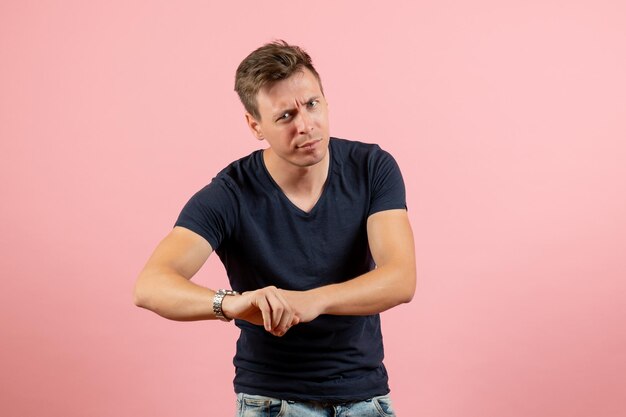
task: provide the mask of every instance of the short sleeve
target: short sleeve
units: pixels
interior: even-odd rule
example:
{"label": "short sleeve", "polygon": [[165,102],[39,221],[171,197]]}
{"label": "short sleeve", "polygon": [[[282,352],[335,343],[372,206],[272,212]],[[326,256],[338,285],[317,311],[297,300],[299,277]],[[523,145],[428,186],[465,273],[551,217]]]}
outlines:
{"label": "short sleeve", "polygon": [[211,246],[213,250],[217,250],[222,243],[231,233],[236,223],[237,213],[237,201],[235,197],[234,191],[224,178],[214,178],[211,183],[196,193],[186,204],[183,208],[175,224],[177,226],[186,228],[198,234],[207,240]]}
{"label": "short sleeve", "polygon": [[369,165],[369,170],[371,193],[370,210],[369,208],[368,216],[380,211],[395,209],[407,209],[405,187],[402,175],[399,166],[391,154],[377,147],[376,151],[372,153]]}

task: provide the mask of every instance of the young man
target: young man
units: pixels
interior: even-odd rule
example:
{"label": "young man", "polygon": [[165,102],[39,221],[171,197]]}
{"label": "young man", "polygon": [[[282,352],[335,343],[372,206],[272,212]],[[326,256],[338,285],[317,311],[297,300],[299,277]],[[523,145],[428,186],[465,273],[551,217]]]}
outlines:
{"label": "young man", "polygon": [[[234,360],[236,371],[234,382],[239,416],[324,416],[328,415],[393,416],[385,367],[379,313],[412,299],[415,289],[415,263],[413,237],[406,210],[404,183],[394,158],[377,146],[329,137],[328,108],[319,76],[306,52],[282,41],[264,45],[244,59],[237,70],[235,88],[245,106],[247,123],[253,135],[270,146],[230,164],[185,205],[171,233],[159,244],[139,276],[135,287],[135,303],[171,320],[234,320],[241,331]],[[198,286],[190,281],[214,249],[224,264],[233,290],[214,290]]]}

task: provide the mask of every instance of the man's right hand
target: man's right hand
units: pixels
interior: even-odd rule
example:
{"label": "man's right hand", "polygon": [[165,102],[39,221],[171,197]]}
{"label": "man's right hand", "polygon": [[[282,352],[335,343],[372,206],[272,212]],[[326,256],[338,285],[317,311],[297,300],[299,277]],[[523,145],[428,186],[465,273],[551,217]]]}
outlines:
{"label": "man's right hand", "polygon": [[[190,281],[213,251],[209,243],[201,236],[190,230],[176,226],[159,244],[138,277],[135,287],[135,304],[172,320],[202,320],[215,318],[210,300],[213,294],[212,290],[200,286]],[[276,336],[281,336],[300,321],[295,315],[295,310],[276,287],[272,286],[247,292],[241,295],[224,297],[222,307],[225,317],[244,320],[257,325],[263,325],[266,330]]]}
{"label": "man's right hand", "polygon": [[272,285],[258,290],[245,292],[241,295],[224,297],[222,304],[222,309],[225,316],[232,319],[237,319],[244,320],[256,325],[263,325],[265,330],[276,336],[282,336],[293,326],[299,323],[299,318],[295,315],[295,311],[278,289]]}

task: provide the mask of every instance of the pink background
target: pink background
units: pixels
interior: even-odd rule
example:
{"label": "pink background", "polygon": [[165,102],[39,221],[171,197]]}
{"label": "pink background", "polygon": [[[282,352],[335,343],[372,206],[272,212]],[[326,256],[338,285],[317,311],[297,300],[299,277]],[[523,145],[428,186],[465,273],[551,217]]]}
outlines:
{"label": "pink background", "polygon": [[[233,414],[232,369],[235,329],[222,323],[173,323],[132,306],[133,281],[159,239],[169,231],[184,202],[227,163],[260,147],[245,127],[242,109],[233,90],[234,69],[247,52],[278,36],[305,47],[316,61],[330,102],[332,135],[379,143],[396,156],[406,179],[411,218],[416,237],[420,286],[413,302],[383,314],[388,366],[399,416],[450,417],[616,417],[626,414],[626,7],[622,1],[336,1],[332,2],[86,1],[5,1],[0,2],[0,224],[0,413],[4,416],[229,416]],[[196,279],[212,288],[226,284],[223,270],[215,256]]]}

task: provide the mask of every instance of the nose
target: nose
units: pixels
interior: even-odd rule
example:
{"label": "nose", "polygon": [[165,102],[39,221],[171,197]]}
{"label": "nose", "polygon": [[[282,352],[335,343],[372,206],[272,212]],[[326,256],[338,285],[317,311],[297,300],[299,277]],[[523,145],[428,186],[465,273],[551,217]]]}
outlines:
{"label": "nose", "polygon": [[300,111],[297,115],[295,120],[297,129],[300,134],[306,134],[310,133],[313,129],[313,122],[311,116],[305,111]]}

